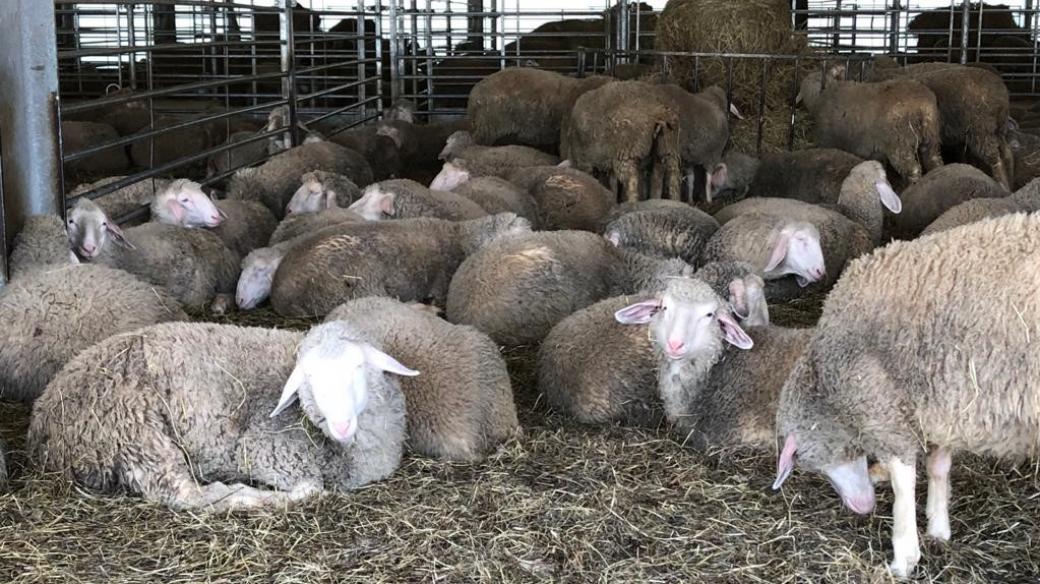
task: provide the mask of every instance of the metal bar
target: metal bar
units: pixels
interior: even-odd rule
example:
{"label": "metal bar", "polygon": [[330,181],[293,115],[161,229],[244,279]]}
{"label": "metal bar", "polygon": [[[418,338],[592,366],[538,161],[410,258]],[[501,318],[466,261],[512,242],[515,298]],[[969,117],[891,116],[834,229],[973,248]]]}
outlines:
{"label": "metal bar", "polygon": [[5,32],[0,38],[0,76],[4,81],[0,98],[0,146],[4,154],[3,183],[5,236],[8,249],[14,235],[18,233],[29,216],[45,214],[64,214],[61,176],[58,103],[57,46],[54,3],[35,0],[5,0],[0,3],[0,26]]}
{"label": "metal bar", "polygon": [[397,9],[399,0],[389,0],[389,12],[390,56],[391,78],[391,101],[396,103],[404,87],[400,83],[399,57],[400,58],[398,42],[399,44],[400,40],[398,36],[398,20]]}
{"label": "metal bar", "polygon": [[297,92],[295,70],[295,63],[293,13],[294,0],[279,0],[279,5],[283,10],[280,15],[281,32],[282,36],[281,43],[281,71],[284,76],[282,82],[282,96],[287,102],[289,113],[288,128],[291,146],[297,146],[300,142],[298,134],[297,103]]}
{"label": "metal bar", "polygon": [[967,64],[968,60],[968,39],[970,30],[970,4],[969,0],[962,0],[962,15],[961,38],[961,43],[960,64]]}
{"label": "metal bar", "polygon": [[899,28],[901,5],[900,0],[892,0],[890,18],[890,25],[889,29],[890,33],[889,44],[889,51],[891,54],[895,54],[899,52],[898,36]]}

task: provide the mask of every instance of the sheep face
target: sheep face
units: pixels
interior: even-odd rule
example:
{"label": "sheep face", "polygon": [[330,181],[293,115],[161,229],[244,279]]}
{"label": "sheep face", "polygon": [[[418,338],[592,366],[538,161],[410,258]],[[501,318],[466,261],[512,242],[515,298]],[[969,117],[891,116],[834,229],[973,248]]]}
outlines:
{"label": "sheep face", "polygon": [[743,277],[732,280],[729,285],[729,302],[733,311],[741,320],[745,326],[767,326],[769,322],[769,312],[764,289],[765,284],[761,277],[754,274],[749,274]]}
{"label": "sheep face", "polygon": [[766,279],[776,279],[788,275],[794,275],[801,288],[821,280],[827,275],[818,231],[815,226],[807,223],[793,223],[785,226],[779,231],[771,243],[770,257],[764,270]]}
{"label": "sheep face", "polygon": [[419,374],[369,344],[353,340],[344,322],[332,322],[316,327],[303,342],[299,351],[296,365],[285,386],[278,404],[272,412],[271,417],[276,416],[299,398],[304,414],[331,439],[342,444],[349,444],[358,430],[358,417],[366,408],[371,384],[384,382],[380,379],[383,371],[411,377]]}
{"label": "sheep face", "polygon": [[366,187],[361,198],[356,201],[347,208],[369,221],[379,221],[395,215],[395,205],[396,197],[395,193],[383,190],[377,184]]}
{"label": "sheep face", "polygon": [[311,177],[304,181],[300,188],[296,191],[286,207],[286,213],[314,213],[323,210],[337,207],[335,191],[330,190],[320,181],[315,178]]}
{"label": "sheep face", "polygon": [[438,160],[449,161],[453,158],[465,148],[475,144],[475,142],[470,132],[464,131],[457,131],[449,136],[444,147],[438,156]]}
{"label": "sheep face", "polygon": [[471,177],[469,172],[454,162],[446,162],[443,166],[441,170],[431,183],[429,189],[434,190],[451,191],[468,181]]}
{"label": "sheep face", "polygon": [[723,340],[742,349],[751,349],[753,342],[734,319],[728,307],[706,284],[695,279],[674,280],[660,297],[628,306],[615,313],[615,319],[622,324],[650,324],[652,338],[667,358],[674,361],[685,361],[706,358],[712,360],[721,352]]}
{"label": "sheep face", "polygon": [[216,207],[208,195],[204,192],[199,184],[189,180],[176,180],[165,189],[156,195],[156,199],[152,206],[153,219],[163,223],[182,226],[186,228],[217,227],[227,218],[225,213]]}
{"label": "sheep face", "polygon": [[237,284],[236,297],[236,304],[240,309],[245,310],[253,309],[269,297],[275,273],[286,252],[274,247],[255,249],[243,259],[241,274]]}
{"label": "sheep face", "polygon": [[116,223],[110,219],[96,203],[87,199],[80,199],[77,203],[67,214],[67,232],[72,249],[82,257],[88,259],[97,257],[105,247],[110,238],[121,245],[131,248],[133,247],[125,238],[122,231]]}

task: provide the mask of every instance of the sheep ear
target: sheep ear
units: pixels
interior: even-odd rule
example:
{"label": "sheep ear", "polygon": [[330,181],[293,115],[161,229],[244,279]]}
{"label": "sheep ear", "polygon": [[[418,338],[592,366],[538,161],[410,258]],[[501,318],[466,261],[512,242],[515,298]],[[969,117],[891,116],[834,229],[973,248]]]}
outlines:
{"label": "sheep ear", "polygon": [[846,68],[844,64],[838,64],[831,67],[828,71],[827,76],[833,80],[837,81],[841,81],[845,76],[846,72]]}
{"label": "sheep ear", "polygon": [[739,318],[743,319],[748,316],[749,310],[747,300],[747,288],[742,278],[737,278],[730,282],[728,287],[730,294],[729,300],[734,312]]}
{"label": "sheep ear", "polygon": [[129,249],[136,249],[136,247],[126,239],[124,233],[121,228],[112,221],[110,219],[106,224],[106,230],[113,239],[115,241],[119,244]]}
{"label": "sheep ear", "polygon": [[782,231],[778,237],[764,271],[769,272],[775,269],[783,261],[786,256],[788,247],[790,242],[790,234]]}
{"label": "sheep ear", "polygon": [[614,316],[616,321],[622,324],[644,324],[649,323],[653,316],[662,309],[659,299],[653,299],[636,303],[617,311]]}
{"label": "sheep ear", "polygon": [[778,458],[777,469],[777,475],[772,487],[773,490],[778,490],[791,474],[794,468],[794,460],[797,449],[796,438],[793,433],[787,435],[783,448]]}
{"label": "sheep ear", "polygon": [[718,320],[726,341],[732,345],[743,350],[750,350],[754,345],[753,341],[730,314],[723,312],[719,312],[718,316]]}
{"label": "sheep ear", "polygon": [[731,102],[730,105],[730,113],[740,120],[744,120],[745,119],[735,104]]}
{"label": "sheep ear", "polygon": [[724,163],[719,163],[714,168],[710,178],[711,184],[715,189],[719,189],[725,186],[728,181],[728,166]]}
{"label": "sheep ear", "polygon": [[177,222],[183,221],[185,211],[183,206],[179,202],[176,198],[171,198],[166,201],[167,208],[174,217]]}
{"label": "sheep ear", "polygon": [[417,376],[421,372],[408,368],[389,355],[371,346],[365,346],[363,350],[365,361],[369,364],[383,371],[405,376]]}
{"label": "sheep ear", "polygon": [[226,220],[229,218],[226,212],[214,203],[214,205],[216,208],[219,216],[222,220]]}
{"label": "sheep ear", "polygon": [[324,193],[324,209],[333,209],[338,207],[336,192],[332,190],[326,190]]}
{"label": "sheep ear", "polygon": [[286,383],[278,403],[273,411],[271,412],[270,417],[275,417],[296,401],[298,396],[298,391],[302,386],[306,378],[303,367],[297,364]]}
{"label": "sheep ear", "polygon": [[902,207],[901,200],[897,193],[892,188],[888,182],[883,180],[879,180],[875,184],[876,189],[880,197],[881,202],[888,210],[894,214],[900,214]]}
{"label": "sheep ear", "polygon": [[619,248],[620,244],[620,234],[616,230],[612,230],[604,234],[604,238],[614,246]]}
{"label": "sheep ear", "polygon": [[573,167],[573,163],[570,159],[566,159],[557,164],[558,169],[559,168],[569,168]]}
{"label": "sheep ear", "polygon": [[800,90],[799,92],[795,98],[795,105],[800,105],[803,100],[803,94]]}
{"label": "sheep ear", "polygon": [[395,216],[395,197],[393,193],[380,193],[375,196],[375,207],[381,212],[389,216]]}

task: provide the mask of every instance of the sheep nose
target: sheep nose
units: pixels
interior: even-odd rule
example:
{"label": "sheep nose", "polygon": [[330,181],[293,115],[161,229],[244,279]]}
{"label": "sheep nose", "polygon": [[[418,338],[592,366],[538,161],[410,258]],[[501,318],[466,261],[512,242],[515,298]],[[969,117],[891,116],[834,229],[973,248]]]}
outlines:
{"label": "sheep nose", "polygon": [[96,248],[96,246],[91,244],[86,244],[86,243],[82,245],[82,249],[87,255],[91,255],[95,252]]}
{"label": "sheep nose", "polygon": [[345,422],[339,422],[332,425],[332,429],[334,434],[339,437],[344,438],[350,437],[352,433],[353,425],[349,420]]}
{"label": "sheep nose", "polygon": [[668,339],[667,345],[668,351],[672,354],[677,354],[682,350],[684,346],[684,342],[680,340],[672,339]]}

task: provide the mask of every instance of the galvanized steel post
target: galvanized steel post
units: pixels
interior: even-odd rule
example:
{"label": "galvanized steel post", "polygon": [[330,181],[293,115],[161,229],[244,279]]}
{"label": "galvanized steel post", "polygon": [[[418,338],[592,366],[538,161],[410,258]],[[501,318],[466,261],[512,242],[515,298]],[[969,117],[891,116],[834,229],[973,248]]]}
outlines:
{"label": "galvanized steel post", "polygon": [[[61,187],[61,159],[59,145],[57,50],[54,2],[42,2],[38,0],[2,0],[0,4],[0,26],[5,32],[0,38],[0,50],[4,56],[0,60],[0,140],[3,157],[3,203],[4,233],[7,247],[29,216],[43,214],[64,214],[64,199]],[[6,256],[0,275],[0,283],[6,282]]]}
{"label": "galvanized steel post", "polygon": [[291,147],[299,145],[297,107],[296,99],[297,91],[295,71],[295,48],[293,8],[297,0],[279,0],[281,32],[281,55],[282,91],[283,97],[287,102],[289,112],[288,129]]}

